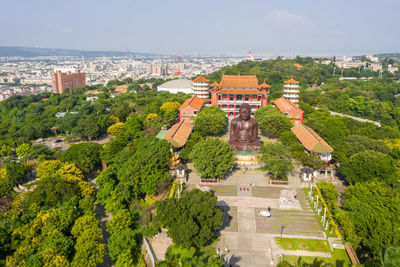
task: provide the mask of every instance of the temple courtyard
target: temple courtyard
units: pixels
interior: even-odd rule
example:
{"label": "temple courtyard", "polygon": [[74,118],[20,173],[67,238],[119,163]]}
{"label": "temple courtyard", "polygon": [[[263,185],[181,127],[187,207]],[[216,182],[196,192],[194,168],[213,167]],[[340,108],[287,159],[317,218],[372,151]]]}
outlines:
{"label": "temple courtyard", "polygon": [[[308,240],[328,240],[333,253],[333,246],[340,247],[336,241],[327,239],[318,218],[314,213],[301,186],[301,182],[298,174],[290,175],[288,185],[280,186],[266,184],[265,172],[254,170],[241,171],[237,169],[226,178],[215,184],[207,183],[200,183],[200,178],[193,170],[189,175],[189,190],[198,187],[208,187],[217,197],[217,205],[225,212],[218,247],[228,262],[227,266],[264,266],[275,266],[284,255],[321,257],[328,258],[332,257],[330,249],[326,251],[290,250],[284,250],[277,243],[276,238],[294,238]],[[279,208],[278,201],[280,192],[285,189],[292,189],[296,190],[297,198],[301,206],[290,208]],[[268,210],[270,208],[271,217],[262,217],[259,212]]]}

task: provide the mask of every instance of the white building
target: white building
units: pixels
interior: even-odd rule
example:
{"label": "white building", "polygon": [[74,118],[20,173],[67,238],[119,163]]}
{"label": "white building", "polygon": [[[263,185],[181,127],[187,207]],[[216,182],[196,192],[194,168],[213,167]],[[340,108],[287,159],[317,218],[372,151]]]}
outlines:
{"label": "white building", "polygon": [[175,80],[172,80],[158,86],[157,89],[159,91],[166,91],[175,94],[179,92],[190,94],[192,93],[192,81],[187,79],[179,79]]}

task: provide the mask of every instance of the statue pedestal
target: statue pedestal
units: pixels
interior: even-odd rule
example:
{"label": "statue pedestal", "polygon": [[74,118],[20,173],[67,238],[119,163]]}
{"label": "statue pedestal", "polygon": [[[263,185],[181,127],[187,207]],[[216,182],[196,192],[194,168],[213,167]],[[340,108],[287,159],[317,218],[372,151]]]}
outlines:
{"label": "statue pedestal", "polygon": [[250,167],[255,167],[253,168],[261,167],[261,165],[258,160],[257,157],[259,154],[258,152],[250,151],[234,151],[233,154],[236,160],[236,162],[239,167],[243,166]]}

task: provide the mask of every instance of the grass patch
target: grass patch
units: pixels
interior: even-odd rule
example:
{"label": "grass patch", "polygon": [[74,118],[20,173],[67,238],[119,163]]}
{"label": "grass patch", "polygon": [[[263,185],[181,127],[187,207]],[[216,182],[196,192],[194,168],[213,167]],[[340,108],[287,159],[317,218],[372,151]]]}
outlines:
{"label": "grass patch", "polygon": [[304,250],[318,252],[331,252],[328,242],[326,240],[310,239],[306,239],[286,238],[276,238],[277,243],[281,246],[282,249],[289,250]]}
{"label": "grass patch", "polygon": [[190,259],[194,257],[198,257],[204,259],[217,256],[216,251],[217,246],[218,242],[218,239],[211,244],[205,247],[197,248],[192,247],[190,248],[183,248],[174,244],[168,247],[166,254],[171,255],[175,255],[182,259]]}
{"label": "grass patch", "polygon": [[344,249],[334,249],[334,252],[330,253],[332,254],[332,258],[313,257],[307,256],[301,256],[285,255],[283,256],[283,260],[288,262],[290,265],[295,266],[301,266],[301,264],[315,264],[315,266],[321,266],[317,264],[324,264],[328,263],[332,264],[337,267],[350,267],[351,263]]}

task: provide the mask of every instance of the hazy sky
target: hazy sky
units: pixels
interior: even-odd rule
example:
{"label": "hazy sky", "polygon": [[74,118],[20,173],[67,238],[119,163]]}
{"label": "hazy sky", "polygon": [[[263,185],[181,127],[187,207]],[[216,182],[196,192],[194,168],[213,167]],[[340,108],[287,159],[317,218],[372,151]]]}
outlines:
{"label": "hazy sky", "polygon": [[400,52],[400,0],[241,0],[201,0],[197,1],[187,0],[63,0],[0,0],[0,46],[20,46],[93,50],[111,50],[165,53],[209,53],[244,54],[251,50],[254,55],[298,55],[355,54],[387,52]]}

